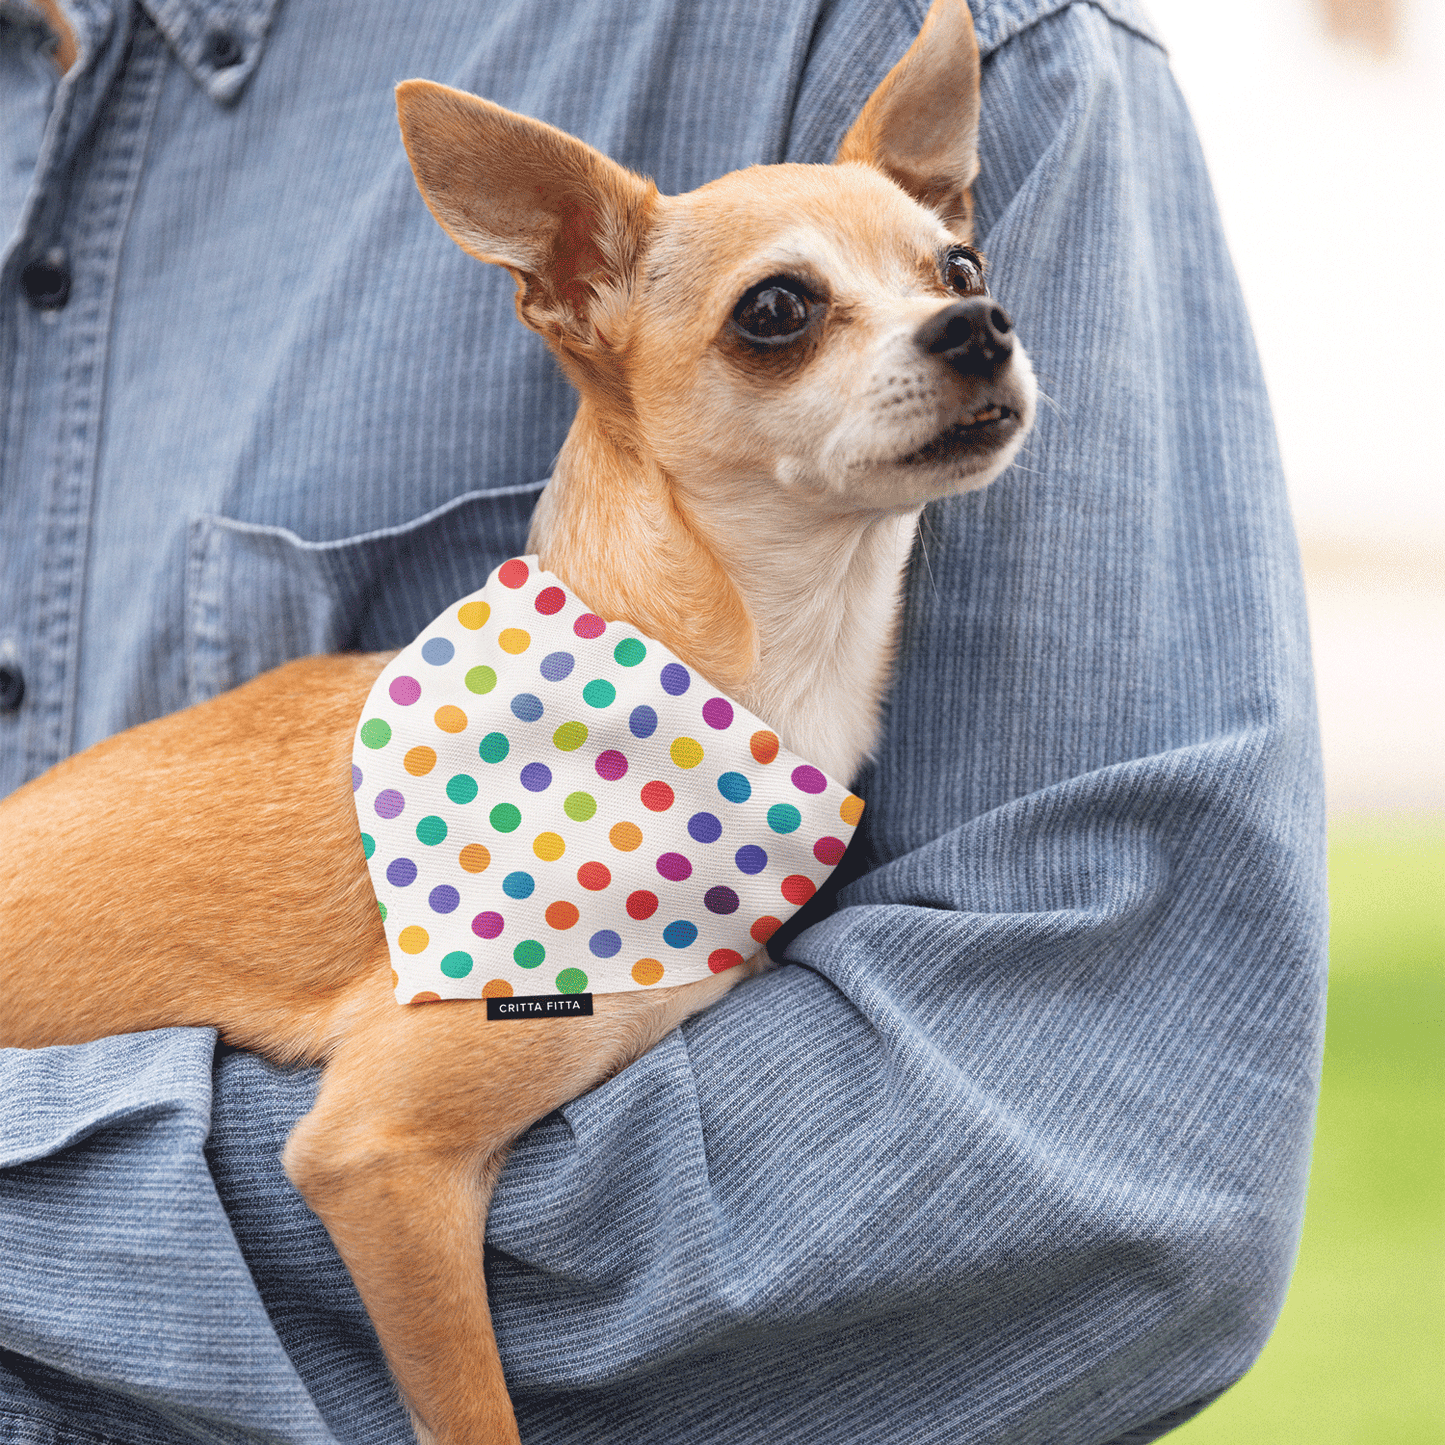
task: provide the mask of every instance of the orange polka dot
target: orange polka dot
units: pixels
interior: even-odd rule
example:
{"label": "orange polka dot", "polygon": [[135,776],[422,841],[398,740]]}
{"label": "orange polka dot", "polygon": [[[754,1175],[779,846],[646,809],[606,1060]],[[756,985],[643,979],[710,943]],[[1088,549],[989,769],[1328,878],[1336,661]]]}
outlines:
{"label": "orange polka dot", "polygon": [[441,1001],[440,995],[433,991],[428,990],[417,993],[408,1001],[412,1004],[427,1004]]}
{"label": "orange polka dot", "polygon": [[664,971],[663,965],[657,959],[643,958],[633,965],[631,972],[634,981],[644,986],[654,984],[662,978]]}
{"label": "orange polka dot", "polygon": [[750,749],[755,760],[761,764],[771,763],[777,756],[780,744],[776,735],[769,730],[760,730],[753,734],[750,740]]}
{"label": "orange polka dot", "polygon": [[398,945],[406,954],[418,954],[425,950],[429,944],[429,935],[425,929],[415,924],[402,930],[397,940]]}
{"label": "orange polka dot", "polygon": [[781,920],[772,916],[765,915],[755,920],[749,931],[752,938],[760,944],[765,944],[781,926]]}
{"label": "orange polka dot", "polygon": [[460,866],[469,873],[479,873],[483,871],[489,866],[491,859],[489,851],[485,846],[479,843],[471,843],[462,849],[459,858]]}
{"label": "orange polka dot", "polygon": [[482,994],[482,998],[503,998],[513,996],[513,987],[509,982],[503,979],[493,979],[485,983]]}
{"label": "orange polka dot", "polygon": [[841,803],[839,811],[841,819],[850,826],[856,826],[864,811],[864,801],[855,795],[848,794]]}
{"label": "orange polka dot", "polygon": [[434,719],[437,727],[443,731],[454,734],[463,731],[468,725],[467,715],[459,708],[453,705],[446,705],[437,710]]}
{"label": "orange polka dot", "polygon": [[478,630],[486,623],[490,616],[490,605],[484,601],[472,601],[461,606],[458,611],[458,620],[462,625],[470,630]]}
{"label": "orange polka dot", "polygon": [[557,901],[548,906],[544,915],[547,922],[553,929],[564,930],[571,928],[578,922],[580,915],[578,908],[568,901]]}
{"label": "orange polka dot", "polygon": [[399,976],[395,969],[391,969],[391,981],[393,990],[399,986]]}
{"label": "orange polka dot", "polygon": [[429,773],[436,765],[437,755],[432,748],[425,746],[417,746],[408,751],[404,759],[404,767],[409,774],[420,777]]}
{"label": "orange polka dot", "polygon": [[630,852],[638,848],[643,840],[641,830],[633,823],[624,821],[615,824],[609,833],[609,841],[620,851]]}
{"label": "orange polka dot", "polygon": [[518,655],[526,651],[531,643],[531,638],[528,632],[519,628],[509,628],[503,630],[498,636],[498,644],[502,650],[512,655]]}

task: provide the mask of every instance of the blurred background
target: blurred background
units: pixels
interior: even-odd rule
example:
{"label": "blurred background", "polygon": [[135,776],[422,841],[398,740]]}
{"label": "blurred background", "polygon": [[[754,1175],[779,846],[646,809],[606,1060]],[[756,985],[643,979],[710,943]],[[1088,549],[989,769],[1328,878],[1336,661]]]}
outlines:
{"label": "blurred background", "polygon": [[1438,432],[1445,409],[1445,0],[1146,0],[1198,127],[1261,351],[1301,544],[1309,599],[1331,822],[1331,979],[1324,1079],[1305,1227],[1294,1284],[1274,1337],[1247,1378],[1169,1440],[1185,1445],[1445,1445],[1445,452]]}

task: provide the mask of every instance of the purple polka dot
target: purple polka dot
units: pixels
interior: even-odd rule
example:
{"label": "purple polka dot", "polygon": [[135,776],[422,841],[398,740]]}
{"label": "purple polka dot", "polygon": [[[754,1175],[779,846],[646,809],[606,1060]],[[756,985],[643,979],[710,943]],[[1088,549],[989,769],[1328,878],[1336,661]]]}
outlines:
{"label": "purple polka dot", "polygon": [[460,896],[457,889],[450,885],[444,884],[433,888],[429,896],[429,905],[433,911],[439,914],[448,914],[454,911],[460,902]]}
{"label": "purple polka dot", "polygon": [[415,678],[403,675],[393,678],[389,688],[389,695],[394,702],[401,706],[408,706],[414,704],[422,694],[420,684]]}
{"label": "purple polka dot", "polygon": [[768,864],[768,854],[759,846],[749,844],[740,848],[735,855],[735,862],[740,871],[749,875],[759,874]]}
{"label": "purple polka dot", "polygon": [[609,958],[615,956],[621,949],[621,937],[613,930],[600,930],[592,935],[589,941],[589,949],[592,954],[600,958]]}
{"label": "purple polka dot", "polygon": [[688,820],[688,834],[696,841],[702,843],[713,843],[721,836],[722,827],[718,818],[709,812],[703,811],[695,814]]}
{"label": "purple polka dot", "polygon": [[606,781],[615,781],[625,776],[628,770],[628,759],[618,750],[606,750],[597,757],[595,764],[596,773]]}
{"label": "purple polka dot", "polygon": [[720,730],[728,728],[732,723],[734,715],[732,705],[726,698],[714,697],[704,704],[702,710],[703,719],[710,727]]}
{"label": "purple polka dot", "polygon": [[673,662],[663,667],[660,674],[661,685],[669,695],[678,696],[686,692],[691,682],[690,674],[684,665]]}
{"label": "purple polka dot", "polygon": [[499,936],[503,929],[504,923],[502,915],[492,911],[486,911],[478,914],[473,920],[471,925],[473,933],[484,939],[493,939]]}
{"label": "purple polka dot", "polygon": [[810,794],[820,794],[827,788],[827,779],[821,771],[811,765],[803,764],[794,769],[791,776],[793,784],[801,791]]}
{"label": "purple polka dot", "polygon": [[520,780],[524,788],[534,793],[544,791],[552,782],[552,772],[545,763],[533,762],[526,765],[521,771]]}
{"label": "purple polka dot", "polygon": [[406,887],[415,881],[417,874],[417,867],[413,861],[404,857],[400,857],[393,860],[388,866],[386,873],[387,881],[397,887]]}
{"label": "purple polka dot", "polygon": [[657,714],[650,706],[643,704],[633,710],[629,719],[629,728],[633,735],[640,739],[646,739],[654,733],[658,724]]}
{"label": "purple polka dot", "polygon": [[362,771],[357,765],[353,764],[351,769],[352,775],[353,792],[358,791],[363,780]]}
{"label": "purple polka dot", "polygon": [[703,900],[707,909],[714,914],[726,915],[735,912],[739,906],[739,896],[734,890],[726,886],[721,885],[708,889]]}
{"label": "purple polka dot", "polygon": [[378,794],[374,805],[376,813],[383,818],[390,819],[397,817],[403,811],[405,804],[403,796],[398,790],[388,788]]}
{"label": "purple polka dot", "polygon": [[670,881],[682,881],[691,876],[692,866],[689,860],[683,855],[670,851],[660,856],[657,861],[657,870],[662,876]]}
{"label": "purple polka dot", "polygon": [[543,677],[550,681],[561,681],[571,673],[575,665],[575,660],[572,654],[565,651],[558,651],[550,654],[542,660],[539,671]]}

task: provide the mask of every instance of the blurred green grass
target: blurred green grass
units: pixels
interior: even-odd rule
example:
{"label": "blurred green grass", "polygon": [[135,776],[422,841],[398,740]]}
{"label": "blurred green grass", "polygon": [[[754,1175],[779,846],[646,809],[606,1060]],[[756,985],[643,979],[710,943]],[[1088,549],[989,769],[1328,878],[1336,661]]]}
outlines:
{"label": "blurred green grass", "polygon": [[1323,1082],[1306,1216],[1296,1273],[1276,1331],[1254,1369],[1221,1399],[1167,1439],[1176,1445],[1441,1445],[1445,1440],[1445,819],[1406,822],[1381,819],[1334,825],[1330,838],[1331,968]]}

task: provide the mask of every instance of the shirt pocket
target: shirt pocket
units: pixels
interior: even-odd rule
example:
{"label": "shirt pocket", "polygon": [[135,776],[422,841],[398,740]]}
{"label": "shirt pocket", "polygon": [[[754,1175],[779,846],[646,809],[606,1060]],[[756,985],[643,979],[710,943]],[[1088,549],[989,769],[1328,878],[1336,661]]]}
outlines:
{"label": "shirt pocket", "polygon": [[526,486],[465,494],[410,522],[352,537],[322,542],[306,541],[287,529],[202,514],[191,521],[187,541],[186,614],[186,693],[190,704],[208,699],[292,658],[316,653],[394,649],[406,645],[454,600],[479,588],[499,562],[523,552],[531,514],[543,482]]}

